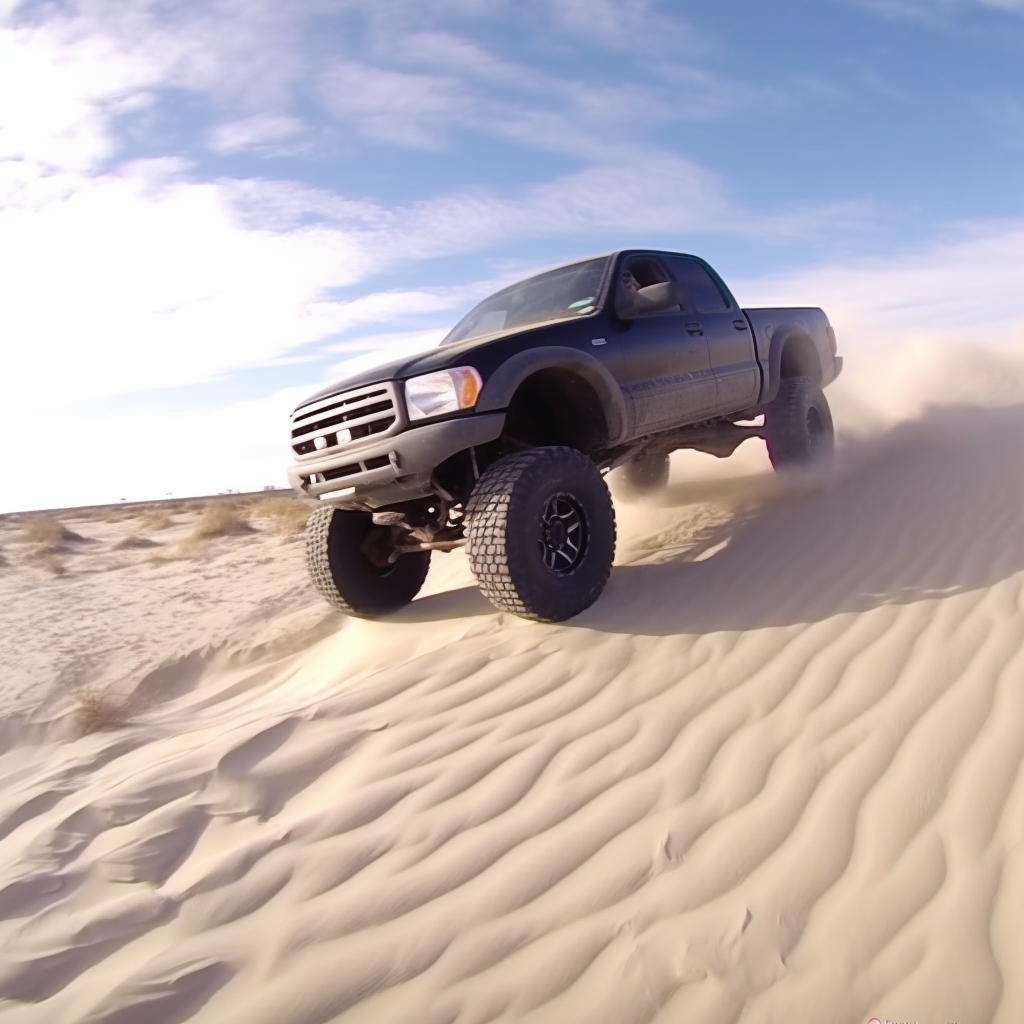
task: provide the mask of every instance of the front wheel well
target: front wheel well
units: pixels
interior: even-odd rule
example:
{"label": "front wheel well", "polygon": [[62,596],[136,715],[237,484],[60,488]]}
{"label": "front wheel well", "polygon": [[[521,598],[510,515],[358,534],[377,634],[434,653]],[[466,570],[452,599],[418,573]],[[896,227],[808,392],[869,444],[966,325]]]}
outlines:
{"label": "front wheel well", "polygon": [[544,369],[534,373],[521,382],[509,402],[503,435],[511,448],[550,446],[564,446],[591,453],[608,444],[608,422],[599,396],[593,386],[580,374],[564,369]]}

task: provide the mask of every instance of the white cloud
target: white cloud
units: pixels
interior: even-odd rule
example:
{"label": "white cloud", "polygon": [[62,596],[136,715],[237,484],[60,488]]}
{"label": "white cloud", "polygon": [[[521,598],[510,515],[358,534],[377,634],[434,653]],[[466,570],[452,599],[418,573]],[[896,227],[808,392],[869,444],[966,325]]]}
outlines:
{"label": "white cloud", "polygon": [[243,119],[222,123],[216,126],[210,136],[210,146],[214,151],[222,153],[233,153],[248,149],[269,149],[276,152],[281,150],[281,144],[301,134],[305,128],[297,118],[280,115],[255,115]]}
{"label": "white cloud", "polygon": [[434,148],[440,144],[439,132],[450,124],[456,114],[466,108],[466,100],[457,80],[448,76],[414,74],[384,69],[346,60],[321,76],[320,95],[327,108],[336,115],[352,119],[366,135],[408,145]]}
{"label": "white cloud", "polygon": [[932,244],[923,251],[914,250],[763,277],[737,285],[738,299],[743,305],[822,305],[839,330],[883,344],[915,334],[942,335],[979,343],[1012,343],[1024,326],[1024,292],[1020,287],[1020,269],[1024,264],[1024,222],[964,225],[949,238]]}
{"label": "white cloud", "polygon": [[257,490],[270,483],[286,487],[285,468],[289,462],[288,415],[310,388],[290,388],[262,398],[215,407],[197,406],[178,411],[138,408],[108,412],[89,411],[62,417],[61,423],[20,438],[18,444],[3,451],[4,484],[0,497],[0,509],[12,510],[162,498],[168,492],[180,496],[235,490]]}
{"label": "white cloud", "polygon": [[842,0],[848,4],[861,8],[879,16],[896,20],[911,20],[936,25],[947,24],[952,14],[972,8],[985,8],[1013,14],[1024,14],[1024,0]]}
{"label": "white cloud", "polygon": [[[9,242],[0,276],[0,302],[5,310],[4,407],[28,418],[41,381],[56,407],[70,409],[116,395],[195,384],[242,368],[260,366],[291,357],[297,350],[358,326],[426,316],[460,301],[463,289],[399,290],[372,293],[347,301],[331,300],[330,289],[362,281],[381,264],[365,253],[369,242],[357,232],[319,224],[276,231],[241,226],[234,212],[229,191],[215,184],[146,175],[153,169],[142,163],[123,176],[83,180],[68,195],[35,209],[9,209],[0,213],[0,231]],[[379,256],[394,259],[397,239]]]}
{"label": "white cloud", "polygon": [[647,57],[665,48],[675,48],[682,42],[706,45],[706,40],[699,35],[692,24],[668,9],[672,5],[663,5],[651,0],[543,0],[540,6],[547,9],[556,28],[572,37],[580,37],[613,50],[632,51]]}
{"label": "white cloud", "polygon": [[0,29],[0,159],[20,162],[22,179],[42,170],[86,170],[108,156],[114,148],[110,119],[147,101],[147,90],[154,80],[152,70],[131,56],[123,53],[108,37],[62,32],[48,25],[38,28]]}
{"label": "white cloud", "polygon": [[182,181],[152,182],[142,165],[123,175],[83,180],[68,195],[37,208],[9,208],[0,213],[0,226],[8,253],[0,280],[6,332],[12,349],[5,361],[17,381],[45,380],[56,401],[89,400],[156,386],[175,386],[209,378],[233,368],[258,364],[338,329],[345,319],[343,305],[322,302],[324,288],[356,281],[355,246],[341,234],[312,227],[279,234],[240,228],[217,185]]}

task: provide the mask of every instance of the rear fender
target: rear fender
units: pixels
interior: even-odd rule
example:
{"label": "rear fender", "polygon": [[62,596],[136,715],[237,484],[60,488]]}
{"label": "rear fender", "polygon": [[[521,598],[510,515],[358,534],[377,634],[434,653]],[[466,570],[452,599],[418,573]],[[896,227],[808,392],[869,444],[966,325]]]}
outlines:
{"label": "rear fender", "polygon": [[769,371],[766,390],[762,397],[762,404],[770,401],[777,396],[784,369],[783,360],[785,354],[785,376],[805,376],[813,379],[820,384],[824,381],[821,356],[813,339],[797,326],[781,325],[774,330],[770,340],[769,359]]}

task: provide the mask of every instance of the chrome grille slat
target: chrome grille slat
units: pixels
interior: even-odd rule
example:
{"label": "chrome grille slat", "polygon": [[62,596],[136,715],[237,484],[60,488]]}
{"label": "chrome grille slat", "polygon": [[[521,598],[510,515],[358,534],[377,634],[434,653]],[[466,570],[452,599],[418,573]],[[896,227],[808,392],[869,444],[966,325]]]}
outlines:
{"label": "chrome grille slat", "polygon": [[326,408],[331,408],[342,405],[349,405],[363,401],[369,401],[374,398],[388,396],[393,398],[394,390],[394,383],[388,382],[349,390],[302,406],[293,413],[293,420],[297,418],[304,418],[313,413],[318,412]]}
{"label": "chrome grille slat", "polygon": [[[297,409],[292,416],[291,445],[297,460],[301,462],[338,452],[343,452],[373,443],[404,429],[406,423],[395,382],[386,382],[349,390]],[[354,436],[343,444],[336,444],[336,434],[341,429],[350,430]],[[327,447],[320,449],[313,448],[314,439],[322,436],[327,439]]]}
{"label": "chrome grille slat", "polygon": [[331,424],[318,425],[306,432],[299,434],[293,433],[293,443],[298,443],[305,440],[309,440],[325,432],[332,433],[340,429],[350,429],[376,422],[384,419],[393,420],[395,415],[394,410],[390,409],[387,413],[377,413],[352,419],[340,420]]}

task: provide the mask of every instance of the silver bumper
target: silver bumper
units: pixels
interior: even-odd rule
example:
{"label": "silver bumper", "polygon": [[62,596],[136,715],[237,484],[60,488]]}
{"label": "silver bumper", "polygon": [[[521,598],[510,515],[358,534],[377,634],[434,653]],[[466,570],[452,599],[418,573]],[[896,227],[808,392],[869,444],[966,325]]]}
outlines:
{"label": "silver bumper", "polygon": [[505,412],[498,412],[464,417],[415,427],[367,446],[335,452],[325,458],[304,460],[289,467],[287,472],[290,485],[299,492],[338,505],[359,508],[373,508],[431,494],[431,477],[436,466],[456,453],[498,438],[504,426]]}

